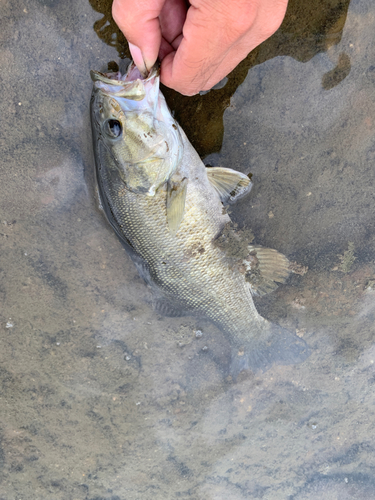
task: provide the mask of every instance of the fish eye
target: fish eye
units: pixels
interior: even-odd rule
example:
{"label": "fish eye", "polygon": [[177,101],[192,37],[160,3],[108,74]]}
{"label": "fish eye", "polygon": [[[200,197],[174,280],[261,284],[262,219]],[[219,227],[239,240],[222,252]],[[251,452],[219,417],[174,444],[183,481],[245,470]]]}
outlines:
{"label": "fish eye", "polygon": [[114,119],[110,119],[105,122],[104,126],[104,130],[107,135],[111,138],[117,138],[121,135],[122,131],[122,126],[120,121]]}

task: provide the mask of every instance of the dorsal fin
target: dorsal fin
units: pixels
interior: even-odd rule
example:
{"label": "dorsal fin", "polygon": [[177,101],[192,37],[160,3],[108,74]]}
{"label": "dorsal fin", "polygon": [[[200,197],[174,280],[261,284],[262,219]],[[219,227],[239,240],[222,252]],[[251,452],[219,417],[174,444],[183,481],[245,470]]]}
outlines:
{"label": "dorsal fin", "polygon": [[220,198],[223,203],[235,203],[240,198],[249,192],[250,192],[252,185],[250,178],[246,175],[240,172],[228,168],[216,167],[210,167],[206,169],[207,176],[211,184],[219,194]]}

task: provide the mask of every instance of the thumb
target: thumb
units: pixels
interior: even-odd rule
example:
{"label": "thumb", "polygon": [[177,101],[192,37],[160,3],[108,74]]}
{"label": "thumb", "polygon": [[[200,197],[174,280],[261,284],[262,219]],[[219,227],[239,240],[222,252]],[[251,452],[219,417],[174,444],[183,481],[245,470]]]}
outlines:
{"label": "thumb", "polygon": [[135,64],[139,70],[144,76],[149,73],[157,59],[161,42],[161,30],[159,20],[159,15],[166,0],[145,0],[141,1],[127,0],[114,0],[112,7],[112,16],[129,43],[129,48]]}

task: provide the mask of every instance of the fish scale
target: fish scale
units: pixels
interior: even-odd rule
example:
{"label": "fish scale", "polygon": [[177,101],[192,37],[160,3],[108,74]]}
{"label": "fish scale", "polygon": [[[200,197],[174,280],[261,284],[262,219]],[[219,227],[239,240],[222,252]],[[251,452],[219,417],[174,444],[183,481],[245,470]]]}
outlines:
{"label": "fish scale", "polygon": [[[159,85],[158,75],[154,72],[144,81],[132,66],[126,76],[106,74],[105,89],[100,83],[100,73],[95,73],[92,107],[92,124],[97,178],[102,205],[109,221],[135,263],[140,273],[153,292],[156,309],[160,312],[191,314],[211,320],[221,331],[230,336],[232,351],[231,373],[235,378],[242,369],[265,370],[275,363],[288,364],[302,361],[310,354],[306,343],[291,332],[269,322],[257,313],[251,294],[251,288],[240,268],[215,241],[231,219],[223,210],[223,203],[236,200],[251,189],[249,177],[230,169],[207,169],[179,126],[172,118],[161,93],[155,93],[155,85]],[[261,279],[262,269],[269,288],[276,284],[272,280],[279,281],[288,275],[286,258],[273,250],[271,261],[261,248],[251,247],[258,257],[257,279]],[[159,103],[150,103],[154,113],[154,126],[145,133],[142,117],[146,105],[141,101],[138,116],[133,100],[127,112],[126,95],[127,85],[134,83],[134,77],[138,77],[137,88],[143,83],[145,96],[151,88]],[[114,85],[117,92],[120,84],[124,87],[120,98],[114,97],[107,79],[115,78]],[[149,162],[143,160],[147,150],[147,141],[152,144]],[[109,106],[112,98],[122,107],[122,113],[118,113],[118,106]],[[134,159],[131,164],[124,158],[124,151]],[[116,126],[112,131],[107,125],[117,119]],[[247,262],[247,273],[251,272],[251,265]],[[132,129],[132,134],[126,134],[127,127]]]}
{"label": "fish scale", "polygon": [[[161,189],[154,197],[140,197],[128,191],[119,196],[116,189],[107,190],[106,195],[110,200],[111,206],[115,207],[114,216],[122,228],[122,233],[138,255],[148,263],[152,281],[170,295],[170,300],[176,304],[183,310],[189,310],[198,315],[206,316],[228,332],[233,332],[248,327],[251,314],[256,314],[257,321],[264,321],[256,312],[248,288],[242,276],[238,276],[225,262],[225,255],[220,249],[214,246],[213,241],[227,221],[227,217],[222,217],[221,224],[214,225],[208,209],[199,211],[196,207],[204,204],[204,198],[197,203],[197,189],[192,192],[188,190],[184,218],[176,235],[172,237],[166,224],[165,205],[165,189]],[[205,249],[203,253],[189,251],[201,246]],[[193,222],[189,212],[194,212],[194,222]],[[117,185],[112,181],[112,186]]]}

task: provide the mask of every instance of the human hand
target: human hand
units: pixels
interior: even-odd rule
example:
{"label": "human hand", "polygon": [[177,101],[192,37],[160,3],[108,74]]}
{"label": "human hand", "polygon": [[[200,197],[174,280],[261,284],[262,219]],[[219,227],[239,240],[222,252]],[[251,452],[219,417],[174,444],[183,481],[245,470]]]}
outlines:
{"label": "human hand", "polygon": [[203,90],[209,90],[231,71],[257,46],[273,34],[279,27],[284,17],[288,0],[190,0],[190,7],[185,0],[114,0],[112,8],[113,18],[127,39],[133,60],[142,74],[146,75],[154,64],[159,55],[161,62],[161,83],[186,95],[193,95]]}

